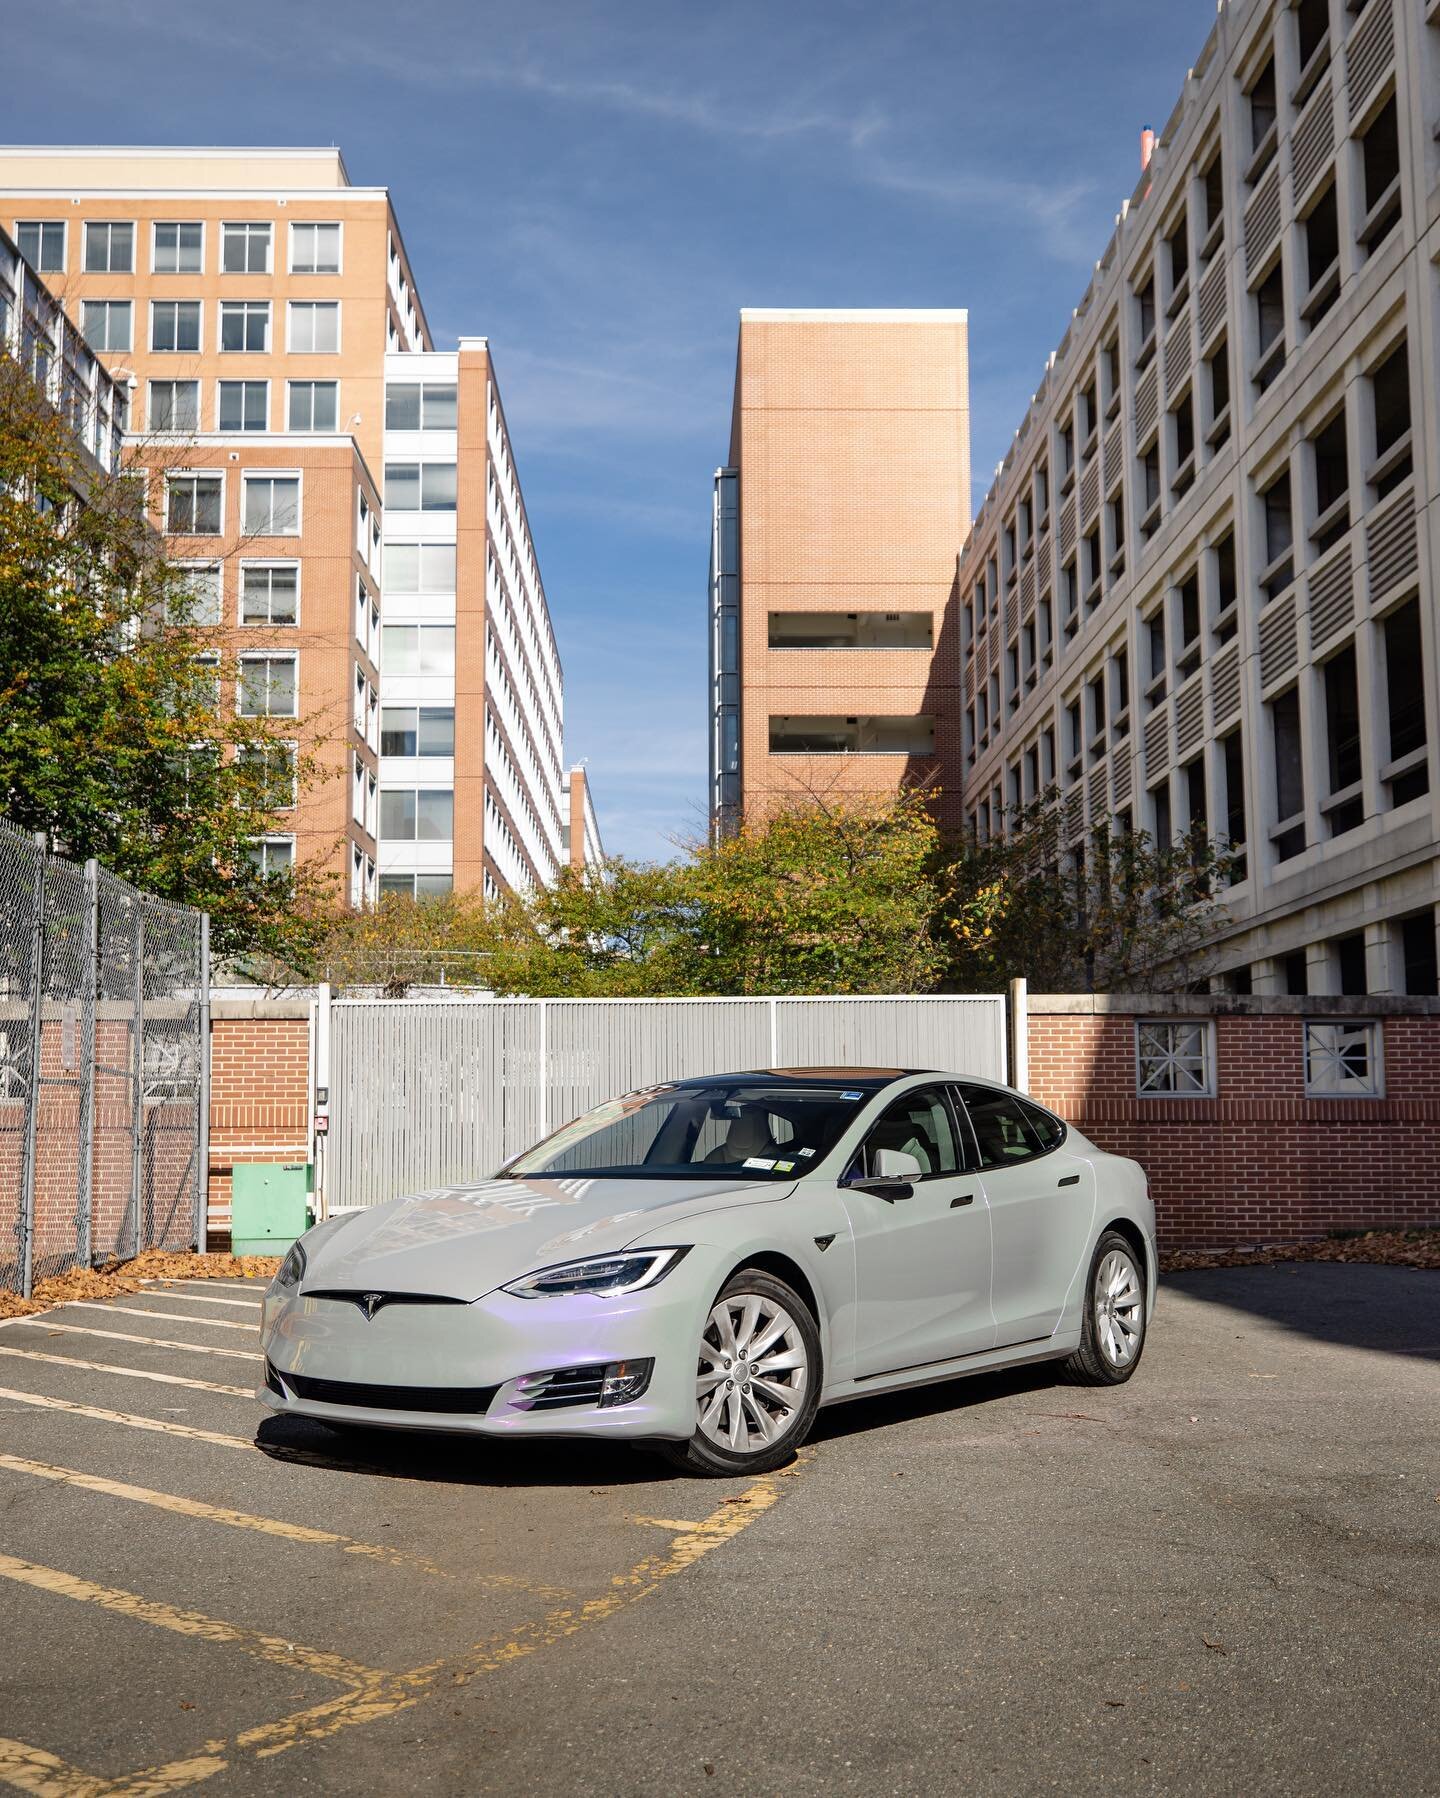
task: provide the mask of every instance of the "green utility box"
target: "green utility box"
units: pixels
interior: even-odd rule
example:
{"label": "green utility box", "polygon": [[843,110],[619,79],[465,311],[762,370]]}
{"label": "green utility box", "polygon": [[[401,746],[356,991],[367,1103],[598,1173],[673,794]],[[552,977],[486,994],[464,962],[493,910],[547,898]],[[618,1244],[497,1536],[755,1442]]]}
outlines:
{"label": "green utility box", "polygon": [[237,1255],[282,1255],[313,1220],[310,1199],[313,1189],[313,1163],[286,1164],[235,1164],[232,1176],[231,1252]]}

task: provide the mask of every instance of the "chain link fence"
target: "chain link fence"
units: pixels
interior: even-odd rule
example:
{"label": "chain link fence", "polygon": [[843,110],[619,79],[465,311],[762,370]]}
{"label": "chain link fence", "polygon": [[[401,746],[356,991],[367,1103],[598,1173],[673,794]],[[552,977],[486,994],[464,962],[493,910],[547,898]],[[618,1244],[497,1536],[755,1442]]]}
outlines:
{"label": "chain link fence", "polygon": [[90,862],[78,867],[0,822],[0,1289],[29,1295],[35,1282],[83,1266],[131,1256],[143,1249],[203,1247],[208,1150],[208,920],[202,913],[149,896]]}

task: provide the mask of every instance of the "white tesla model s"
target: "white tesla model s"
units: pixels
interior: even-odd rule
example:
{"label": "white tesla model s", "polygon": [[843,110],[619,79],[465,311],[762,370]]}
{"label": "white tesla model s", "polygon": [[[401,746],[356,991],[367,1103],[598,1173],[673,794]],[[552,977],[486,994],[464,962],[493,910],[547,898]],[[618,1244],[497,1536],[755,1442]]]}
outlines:
{"label": "white tesla model s", "polygon": [[1097,1385],[1128,1380],[1141,1355],[1155,1290],[1154,1211],[1140,1166],[1102,1151],[1032,1100],[982,1079],[894,1069],[782,1069],[667,1082],[603,1104],[506,1164],[495,1177],[332,1217],[291,1248],[264,1301],[265,1403],[274,1411],[345,1425],[511,1436],[611,1437],[651,1442],[692,1472],[717,1475],[768,1470],[803,1442],[820,1405],[1024,1362],[1063,1360],[1070,1375]]}

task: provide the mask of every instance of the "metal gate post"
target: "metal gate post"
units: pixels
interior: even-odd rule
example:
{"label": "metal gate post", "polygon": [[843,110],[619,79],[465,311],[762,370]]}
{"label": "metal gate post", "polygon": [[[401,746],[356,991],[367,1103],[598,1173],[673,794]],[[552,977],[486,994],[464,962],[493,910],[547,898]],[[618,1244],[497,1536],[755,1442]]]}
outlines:
{"label": "metal gate post", "polygon": [[143,1164],[144,1094],[144,985],[145,917],[143,901],[137,898],[136,958],[132,1047],[132,1186],[131,1203],[133,1234],[132,1255],[141,1253],[141,1203]]}
{"label": "metal gate post", "polygon": [[19,1227],[21,1259],[21,1297],[30,1298],[33,1284],[36,1193],[36,1167],[42,1058],[43,995],[45,984],[45,913],[46,837],[36,833],[37,864],[34,886],[34,916],[32,933],[30,1031],[30,1075],[26,1097],[25,1142]]}
{"label": "metal gate post", "polygon": [[86,933],[82,977],[84,985],[82,1018],[85,1030],[84,1064],[80,1071],[81,1093],[80,1174],[77,1196],[77,1263],[84,1268],[90,1266],[93,1248],[94,1170],[94,1121],[96,1094],[97,1022],[99,982],[98,863],[92,858],[84,866]]}
{"label": "metal gate post", "polygon": [[1009,984],[1010,1062],[1010,1083],[1017,1091],[1028,1092],[1028,1019],[1027,982],[1024,977],[1016,977]]}
{"label": "metal gate post", "polygon": [[208,914],[200,914],[199,1021],[197,1113],[197,1212],[195,1220],[195,1241],[199,1254],[207,1253],[208,1233],[209,1147],[211,1054],[210,1031],[210,920]]}

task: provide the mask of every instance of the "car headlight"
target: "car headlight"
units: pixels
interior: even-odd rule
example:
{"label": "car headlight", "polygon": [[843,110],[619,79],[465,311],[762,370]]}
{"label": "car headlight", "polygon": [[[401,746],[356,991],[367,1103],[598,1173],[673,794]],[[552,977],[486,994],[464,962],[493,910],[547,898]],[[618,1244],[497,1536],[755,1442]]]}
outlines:
{"label": "car headlight", "polygon": [[533,1272],[503,1287],[504,1291],[527,1299],[583,1294],[606,1297],[621,1296],[656,1284],[690,1251],[686,1246],[625,1251],[562,1264]]}
{"label": "car headlight", "polygon": [[306,1268],[307,1260],[306,1253],[301,1243],[297,1240],[288,1251],[275,1277],[275,1284],[281,1291],[292,1291],[297,1289]]}

